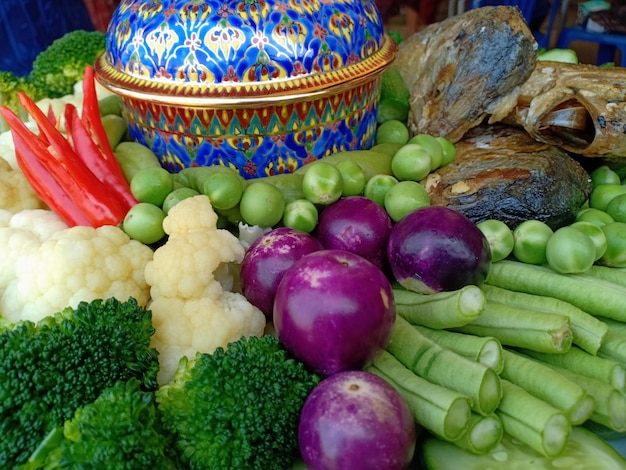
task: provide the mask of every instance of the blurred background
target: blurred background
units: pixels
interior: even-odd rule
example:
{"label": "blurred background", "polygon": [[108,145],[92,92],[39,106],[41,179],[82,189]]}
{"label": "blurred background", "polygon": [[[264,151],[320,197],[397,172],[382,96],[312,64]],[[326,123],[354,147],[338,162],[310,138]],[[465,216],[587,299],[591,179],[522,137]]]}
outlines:
{"label": "blurred background", "polygon": [[113,12],[121,0],[1,0],[0,5],[0,70],[11,71],[17,75],[24,76],[30,72],[32,63],[39,52],[46,48],[55,40],[67,32],[78,29],[105,31]]}
{"label": "blurred background", "polygon": [[[0,5],[0,70],[7,70],[19,75],[27,75],[37,54],[68,31],[79,29],[105,31],[113,12],[121,0],[1,0]],[[432,0],[375,0],[384,17],[387,28],[406,37],[431,23],[440,21],[458,12],[451,10],[451,6],[460,4],[456,1]],[[577,22],[580,5],[589,2],[567,1],[564,8],[565,14],[558,18],[551,33],[554,48],[560,25],[571,25]],[[598,45],[590,42],[573,42],[570,47],[576,51],[581,63],[595,63]],[[547,15],[551,0],[537,0],[534,7],[537,11],[536,28],[545,31],[548,26]],[[494,1],[484,3],[500,3]]]}
{"label": "blurred background", "polygon": [[[457,12],[450,10],[450,5],[457,2],[450,2],[443,0],[426,0],[394,1],[376,0],[377,5],[385,17],[387,29],[398,31],[404,38],[422,28],[428,23],[440,21]],[[534,21],[539,23],[533,26],[545,33],[548,28],[548,17],[551,1],[558,1],[559,10],[563,6],[564,16],[559,13],[555,19],[555,23],[551,33],[550,45],[555,48],[560,25],[569,26],[576,24],[580,20],[579,11],[582,5],[593,2],[571,0],[566,2],[558,0],[536,0],[535,7]],[[595,64],[598,51],[598,43],[576,41],[569,46],[577,52],[580,63]],[[424,12],[419,19],[415,21],[415,10],[419,16],[420,11]],[[481,3],[497,4],[501,2],[495,1]],[[618,0],[612,0],[618,3]]]}

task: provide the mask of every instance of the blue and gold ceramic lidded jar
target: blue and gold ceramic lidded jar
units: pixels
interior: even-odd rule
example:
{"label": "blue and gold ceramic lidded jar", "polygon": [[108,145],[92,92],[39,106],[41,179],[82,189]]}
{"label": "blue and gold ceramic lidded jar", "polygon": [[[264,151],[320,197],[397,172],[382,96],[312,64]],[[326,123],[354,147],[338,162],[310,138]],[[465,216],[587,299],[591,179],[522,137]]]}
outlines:
{"label": "blue and gold ceramic lidded jar", "polygon": [[236,168],[247,178],[290,172],[304,164],[340,150],[367,148],[373,144],[382,73],[395,57],[395,44],[384,32],[381,18],[373,0],[122,0],[113,17],[107,33],[107,49],[95,65],[99,82],[122,97],[131,137],[153,149],[168,170],[177,171],[185,167],[223,164]]}

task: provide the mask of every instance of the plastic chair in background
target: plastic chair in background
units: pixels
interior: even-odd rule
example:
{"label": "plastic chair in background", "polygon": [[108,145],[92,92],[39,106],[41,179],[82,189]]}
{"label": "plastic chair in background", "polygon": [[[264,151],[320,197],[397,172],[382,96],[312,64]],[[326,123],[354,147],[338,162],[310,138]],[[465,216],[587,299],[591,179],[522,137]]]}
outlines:
{"label": "plastic chair in background", "polygon": [[[560,48],[569,48],[571,44],[576,41],[589,42],[598,44],[598,50],[596,61],[598,65],[615,61],[618,49],[620,53],[619,65],[626,68],[626,35],[602,32],[590,32],[580,25],[565,26],[565,21],[567,16],[568,0],[552,0],[551,6],[547,19],[547,26],[544,32],[534,28],[532,32],[539,46],[547,49],[551,47],[553,32],[557,18],[560,17],[555,47]],[[450,6],[458,6],[456,13],[461,13],[466,9],[472,9],[490,5],[501,5],[518,6],[528,24],[532,23],[533,12],[536,4],[535,0],[521,0],[517,1],[509,0],[470,0],[463,10],[459,7],[462,5],[455,0],[450,0]]]}
{"label": "plastic chair in background", "polygon": [[488,5],[496,5],[517,6],[520,10],[522,15],[526,20],[530,24],[535,6],[536,0],[519,0],[515,1],[509,0],[492,1],[488,0],[471,0],[471,9],[472,9]]}
{"label": "plastic chair in background", "polygon": [[619,65],[626,68],[626,35],[603,32],[591,32],[586,30],[583,26],[577,24],[562,28],[559,34],[557,44],[557,48],[568,48],[570,44],[576,41],[589,42],[598,44],[598,50],[596,58],[596,64],[599,65],[606,63],[615,61],[617,49],[620,53],[620,58]]}
{"label": "plastic chair in background", "polygon": [[[533,25],[533,16],[536,4],[536,0],[475,0],[471,0],[468,9],[473,9],[489,5],[496,5],[517,6],[520,10],[521,14],[529,25]],[[558,14],[560,3],[558,0],[552,0],[551,6],[547,16],[547,26],[545,32],[533,27],[532,32],[540,48],[549,48],[552,36],[552,32],[556,18]]]}
{"label": "plastic chair in background", "polygon": [[[536,29],[532,31],[538,44],[540,48],[549,49],[551,46],[555,23],[558,16],[563,14],[563,10],[561,7],[561,2],[560,0],[552,0],[551,4],[550,9],[547,16],[547,23],[545,31],[546,32]],[[559,8],[561,8],[561,13],[559,13]]]}

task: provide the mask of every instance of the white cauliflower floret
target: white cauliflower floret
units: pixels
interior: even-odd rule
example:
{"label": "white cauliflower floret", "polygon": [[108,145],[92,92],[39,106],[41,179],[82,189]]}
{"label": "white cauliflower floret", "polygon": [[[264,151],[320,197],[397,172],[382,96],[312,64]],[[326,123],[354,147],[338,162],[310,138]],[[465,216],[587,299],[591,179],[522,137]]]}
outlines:
{"label": "white cauliflower floret", "polygon": [[55,233],[68,227],[54,212],[47,210],[25,210],[15,214],[7,210],[0,209],[0,257],[1,261],[0,266],[0,298],[11,280],[16,278],[15,269],[18,257],[40,246],[42,242],[50,238]]}
{"label": "white cauliflower floret", "polygon": [[214,298],[209,296],[189,299],[159,297],[151,302],[150,307],[153,313],[153,322],[155,333],[152,338],[152,344],[159,351],[160,371],[158,377],[159,383],[164,384],[172,379],[181,357],[195,357],[196,352],[211,352],[243,336],[259,336],[264,332],[265,319],[259,316],[259,311],[240,294],[224,290]]}
{"label": "white cauliflower floret", "polygon": [[267,321],[262,312],[246,300],[242,294],[227,290],[233,283],[227,266],[232,263],[241,263],[246,252],[236,237],[226,230],[216,228],[217,217],[207,196],[200,195],[182,200],[170,210],[163,223],[164,230],[169,236],[167,242],[156,250],[152,260],[146,265],[145,276],[151,290],[151,301],[149,307],[153,315],[153,322],[156,331],[152,339],[153,346],[159,351],[160,370],[158,380],[160,384],[168,383],[172,378],[182,356],[195,357],[197,352],[211,353],[218,347],[222,347],[244,336],[262,336]]}
{"label": "white cauliflower floret", "polygon": [[[144,276],[145,265],[152,257],[152,249],[130,238],[119,228],[114,226],[104,226],[97,228],[77,226],[58,231],[38,244],[32,242],[32,237],[14,259],[14,278],[9,281],[0,300],[0,310],[5,318],[10,321],[28,320],[35,321],[68,307],[76,307],[80,301],[91,301],[98,298],[115,297],[124,301],[132,296],[144,307],[149,301],[149,289]],[[28,229],[13,228],[37,236],[37,228]]]}
{"label": "white cauliflower floret", "polygon": [[0,209],[16,212],[28,209],[43,209],[47,208],[46,204],[39,198],[22,172],[17,170],[14,170],[8,161],[0,156]]}
{"label": "white cauliflower floret", "polygon": [[3,209],[0,209],[0,227],[8,227],[12,218],[15,215],[11,212]]}
{"label": "white cauliflower floret", "polygon": [[[75,83],[72,94],[65,95],[57,98],[52,98],[44,97],[35,103],[44,113],[48,113],[50,107],[55,115],[60,119],[59,128],[63,131],[65,127],[64,111],[67,104],[71,104],[75,106],[78,112],[79,116],[82,115],[84,97],[83,88],[83,81],[82,79]],[[96,94],[99,101],[113,93],[96,81]],[[28,116],[27,123],[34,123],[32,116]]]}
{"label": "white cauliflower floret", "polygon": [[[37,107],[47,114],[51,108],[53,113],[60,121],[58,124],[60,130],[65,131],[65,122],[64,113],[66,104],[71,104],[75,106],[78,112],[79,116],[82,115],[82,109],[84,97],[82,90],[82,80],[78,83],[79,87],[75,87],[75,93],[62,96],[58,98],[43,98],[36,102]],[[28,122],[34,123],[34,118],[29,115],[27,121]]]}
{"label": "white cauliflower floret", "polygon": [[7,225],[11,227],[26,230],[35,234],[42,241],[46,240],[56,233],[69,227],[54,211],[48,210],[24,210],[11,216],[10,221]]}
{"label": "white cauliflower floret", "polygon": [[272,230],[272,227],[263,227],[256,225],[249,225],[240,221],[238,225],[239,240],[246,250],[250,248],[250,247],[258,238]]}

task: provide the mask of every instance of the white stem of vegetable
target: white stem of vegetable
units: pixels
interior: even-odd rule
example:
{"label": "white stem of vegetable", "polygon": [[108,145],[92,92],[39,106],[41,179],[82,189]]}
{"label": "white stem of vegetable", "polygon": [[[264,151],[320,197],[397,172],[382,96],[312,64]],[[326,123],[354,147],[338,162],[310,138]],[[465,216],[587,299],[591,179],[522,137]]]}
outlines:
{"label": "white stem of vegetable", "polygon": [[594,399],[579,385],[551,368],[538,361],[512,351],[503,350],[504,366],[501,377],[523,388],[533,395],[562,410],[574,425],[583,424],[591,415],[595,405]]}
{"label": "white stem of vegetable", "polygon": [[523,350],[522,352],[533,358],[552,365],[573,371],[573,372],[603,381],[612,386],[621,392],[626,392],[626,371],[623,366],[612,360],[592,355],[574,346],[568,351],[562,354],[553,354],[545,353],[529,350]]}
{"label": "white stem of vegetable", "polygon": [[502,346],[496,338],[472,335],[445,330],[433,329],[417,325],[413,325],[417,330],[441,346],[493,369],[496,373],[500,373],[503,367],[502,350]]}
{"label": "white stem of vegetable", "polygon": [[432,294],[423,294],[400,288],[394,288],[393,293],[397,314],[415,325],[420,325],[436,329],[443,329],[464,325],[478,317],[481,313],[485,305],[485,298],[481,289],[473,285],[469,285],[455,291],[445,291]]}
{"label": "white stem of vegetable", "polygon": [[551,297],[524,293],[489,285],[483,285],[482,288],[488,301],[496,302],[519,308],[533,310],[550,314],[566,315],[570,320],[570,326],[573,336],[572,341],[582,349],[592,354],[597,354],[608,329],[607,325],[595,317],[567,302]]}
{"label": "white stem of vegetable", "polygon": [[506,380],[502,380],[503,390],[503,398],[496,412],[502,421],[505,432],[518,439],[542,454],[551,457],[559,455],[565,448],[571,428],[571,424],[563,412],[542,400],[532,395],[522,388]]}
{"label": "white stem of vegetable", "polygon": [[570,326],[569,318],[565,315],[549,314],[489,301],[480,316],[480,317],[466,325],[453,329],[457,331],[475,335],[496,337],[504,346],[522,347],[539,351],[553,353],[561,353],[566,351],[571,347],[573,335]]}
{"label": "white stem of vegetable", "polygon": [[387,350],[408,368],[418,375],[434,383],[457,391],[471,398],[472,410],[484,415],[492,413],[497,406],[501,397],[500,377],[494,370],[484,365],[466,358],[448,349],[442,347],[422,334],[409,323],[401,317],[397,317],[391,333],[391,337]]}
{"label": "white stem of vegetable", "polygon": [[470,399],[455,391],[434,384],[416,375],[403,365],[388,352],[383,352],[366,370],[379,376],[392,385],[406,401],[417,423],[443,439],[450,441],[458,439],[467,428],[471,412]]}

